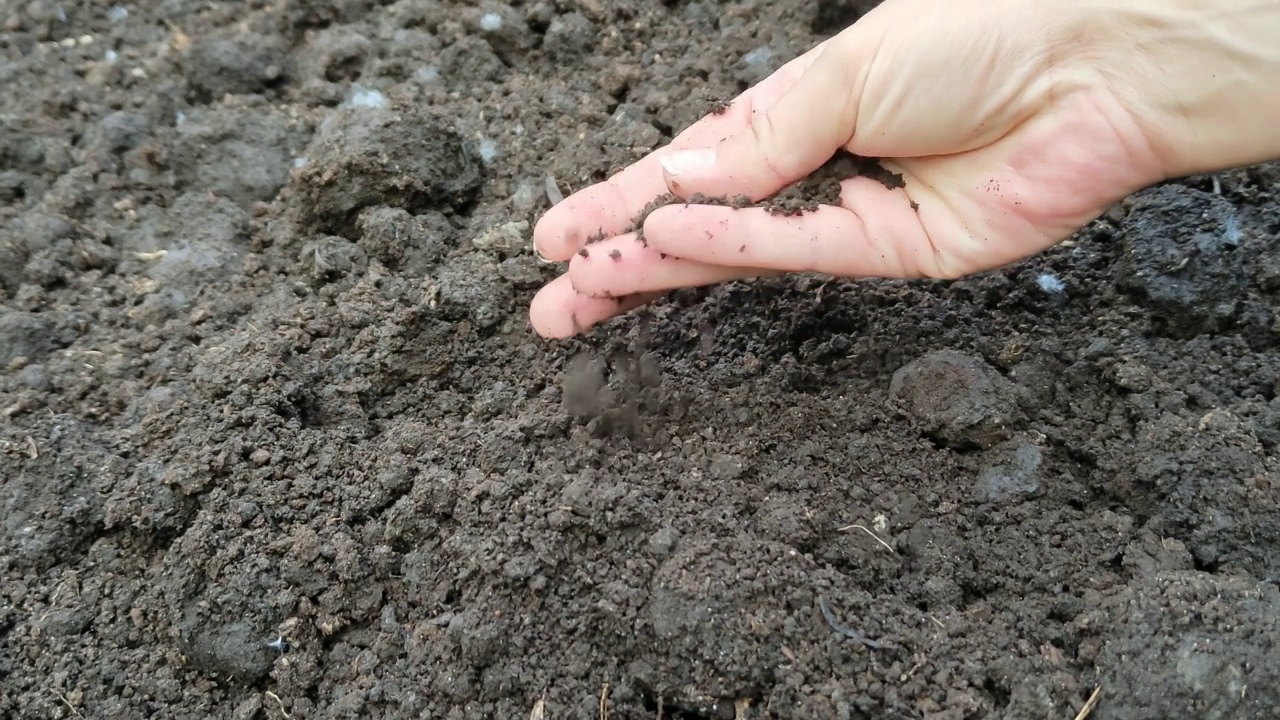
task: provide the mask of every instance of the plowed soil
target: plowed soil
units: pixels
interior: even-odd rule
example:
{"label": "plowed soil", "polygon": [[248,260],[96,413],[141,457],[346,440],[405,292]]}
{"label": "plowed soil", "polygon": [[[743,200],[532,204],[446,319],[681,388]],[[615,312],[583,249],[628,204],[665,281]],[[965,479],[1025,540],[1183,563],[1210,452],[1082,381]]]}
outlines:
{"label": "plowed soil", "polygon": [[529,298],[560,269],[534,257],[529,229],[550,202],[633,161],[866,10],[848,0],[539,0],[520,3],[340,0],[13,1],[0,7],[0,716],[11,718],[930,718],[1074,718],[1097,689],[1092,719],[1280,718],[1280,244],[1280,167],[1269,165],[1174,182],[1136,194],[1056,250],[1010,268],[955,282],[838,281],[807,277],[685,291],[571,342],[542,341],[527,326]]}

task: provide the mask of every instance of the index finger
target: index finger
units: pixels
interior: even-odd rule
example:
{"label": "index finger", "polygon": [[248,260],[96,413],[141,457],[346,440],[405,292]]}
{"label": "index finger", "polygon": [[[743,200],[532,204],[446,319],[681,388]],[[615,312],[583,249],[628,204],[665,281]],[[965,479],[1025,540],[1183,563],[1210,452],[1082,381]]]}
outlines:
{"label": "index finger", "polygon": [[585,245],[589,237],[602,235],[610,237],[629,231],[636,218],[648,204],[668,192],[660,163],[662,157],[680,150],[712,146],[723,138],[748,126],[753,113],[766,111],[799,79],[825,45],[825,41],[804,54],[786,63],[762,82],[740,94],[723,113],[707,115],[677,135],[669,144],[658,149],[606,180],[578,191],[548,210],[535,226],[533,234],[535,251],[547,261],[565,261]]}

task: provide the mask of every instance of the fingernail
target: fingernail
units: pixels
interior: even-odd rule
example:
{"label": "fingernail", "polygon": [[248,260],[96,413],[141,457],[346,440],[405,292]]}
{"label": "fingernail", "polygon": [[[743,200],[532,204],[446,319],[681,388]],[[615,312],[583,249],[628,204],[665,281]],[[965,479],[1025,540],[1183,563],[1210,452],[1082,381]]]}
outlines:
{"label": "fingernail", "polygon": [[663,156],[660,160],[662,166],[668,175],[675,177],[704,170],[713,166],[716,160],[716,153],[713,148],[682,151]]}
{"label": "fingernail", "polygon": [[531,242],[531,244],[533,253],[539,262],[546,264],[552,264],[552,261],[543,256],[538,247],[536,239]]}

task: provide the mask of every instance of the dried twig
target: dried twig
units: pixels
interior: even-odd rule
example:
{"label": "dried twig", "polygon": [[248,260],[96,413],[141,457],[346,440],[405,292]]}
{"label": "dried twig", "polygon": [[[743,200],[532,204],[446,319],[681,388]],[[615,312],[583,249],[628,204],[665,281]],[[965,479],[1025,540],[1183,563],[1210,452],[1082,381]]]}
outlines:
{"label": "dried twig", "polygon": [[895,552],[893,548],[885,541],[865,526],[856,524],[845,526],[837,529],[837,532],[847,532],[855,529],[860,530],[871,536],[874,539],[881,545],[891,552]]}
{"label": "dried twig", "polygon": [[83,718],[83,716],[64,694],[55,690],[54,693],[69,709],[74,716],[78,718]]}
{"label": "dried twig", "polygon": [[1094,690],[1083,706],[1078,714],[1076,715],[1075,720],[1086,720],[1090,715],[1100,700],[1101,687],[1099,684]]}
{"label": "dried twig", "polygon": [[279,707],[281,715],[287,720],[291,720],[291,716],[287,711],[281,698],[273,692],[269,691],[265,691],[264,694],[276,702]]}

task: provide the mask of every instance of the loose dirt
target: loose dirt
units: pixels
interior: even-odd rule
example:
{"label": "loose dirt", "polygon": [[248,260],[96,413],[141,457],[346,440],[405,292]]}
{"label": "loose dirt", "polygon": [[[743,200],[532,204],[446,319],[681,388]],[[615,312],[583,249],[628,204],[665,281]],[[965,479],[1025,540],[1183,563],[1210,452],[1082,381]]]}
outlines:
{"label": "loose dirt", "polygon": [[1001,271],[953,282],[846,282],[807,277],[686,291],[572,342],[543,342],[526,325],[531,294],[558,272],[531,253],[530,228],[554,196],[605,178],[855,17],[872,3],[790,0],[469,3],[357,0],[109,3],[37,0],[0,6],[0,714],[12,718],[1072,718],[1099,687],[1092,719],[1272,718],[1280,704],[1280,398],[1280,168],[1270,164],[1141,191],[1052,252]]}

